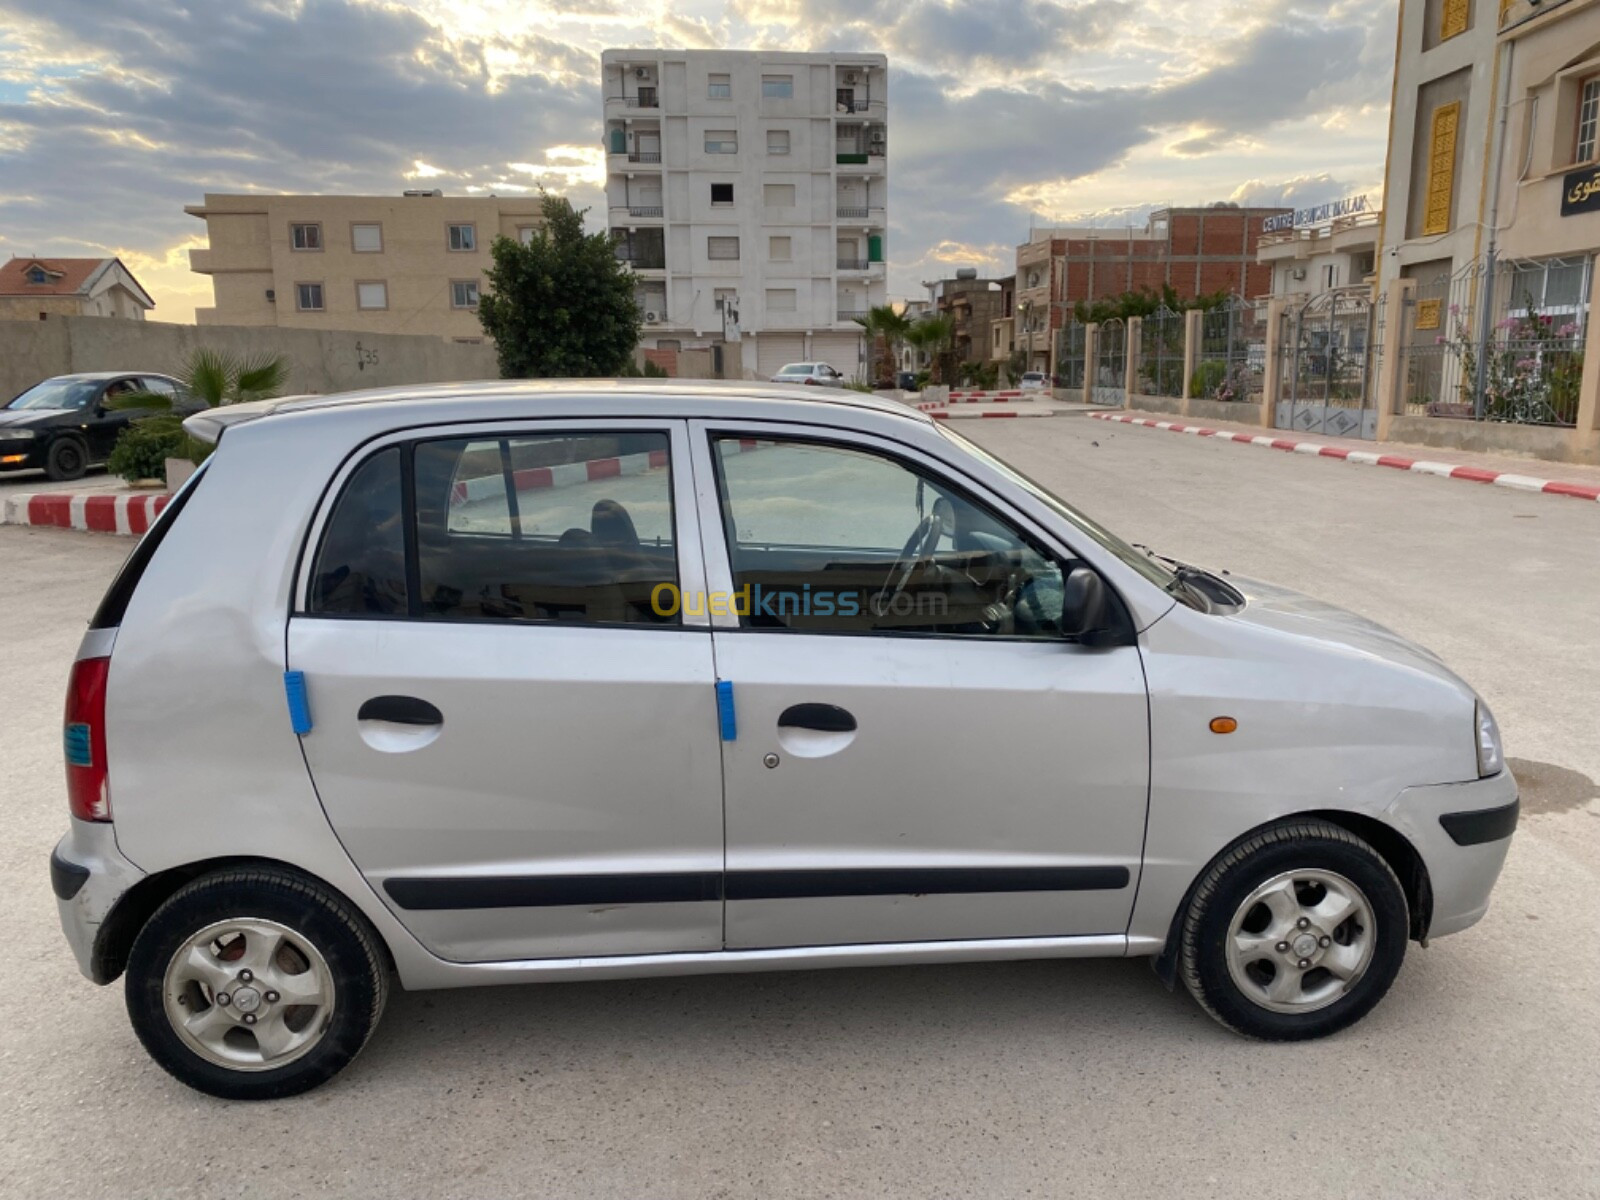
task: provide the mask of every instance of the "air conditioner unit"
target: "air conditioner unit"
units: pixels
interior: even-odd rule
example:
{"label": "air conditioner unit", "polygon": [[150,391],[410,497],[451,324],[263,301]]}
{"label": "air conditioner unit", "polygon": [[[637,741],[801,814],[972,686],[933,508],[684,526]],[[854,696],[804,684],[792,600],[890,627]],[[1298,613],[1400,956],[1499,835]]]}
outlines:
{"label": "air conditioner unit", "polygon": [[649,72],[647,68],[641,67],[637,67],[635,70],[635,78],[642,80],[649,78]]}
{"label": "air conditioner unit", "polygon": [[855,72],[847,72],[844,77],[845,83],[853,86],[857,81],[857,76]]}
{"label": "air conditioner unit", "polygon": [[1304,281],[1307,277],[1307,269],[1303,267],[1293,269],[1290,276],[1297,281]]}
{"label": "air conditioner unit", "polygon": [[644,314],[644,322],[648,324],[653,324],[658,323],[660,319],[659,314],[653,311],[646,311]]}
{"label": "air conditioner unit", "polygon": [[275,289],[266,289],[265,294],[266,301],[270,303],[275,303]]}

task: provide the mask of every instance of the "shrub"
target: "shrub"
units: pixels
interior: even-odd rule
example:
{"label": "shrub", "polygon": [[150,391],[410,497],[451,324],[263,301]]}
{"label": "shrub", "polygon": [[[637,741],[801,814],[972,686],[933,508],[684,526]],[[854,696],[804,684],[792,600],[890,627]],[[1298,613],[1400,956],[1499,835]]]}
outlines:
{"label": "shrub", "polygon": [[166,458],[171,457],[186,457],[188,439],[181,429],[173,429],[160,422],[136,420],[121,432],[108,459],[108,470],[131,483],[142,479],[166,479]]}
{"label": "shrub", "polygon": [[1211,398],[1226,379],[1228,372],[1227,362],[1219,360],[1205,360],[1198,365],[1191,380],[1189,394],[1191,398]]}
{"label": "shrub", "polygon": [[652,360],[646,358],[643,362],[642,370],[635,360],[630,358],[624,364],[618,376],[626,378],[668,378],[669,374],[665,369]]}

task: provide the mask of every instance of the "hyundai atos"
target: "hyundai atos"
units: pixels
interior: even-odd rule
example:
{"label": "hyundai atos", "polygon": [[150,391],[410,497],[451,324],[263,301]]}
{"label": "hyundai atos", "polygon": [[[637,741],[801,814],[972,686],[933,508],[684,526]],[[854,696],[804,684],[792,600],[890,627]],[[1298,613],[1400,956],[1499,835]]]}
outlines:
{"label": "hyundai atos", "polygon": [[1144,956],[1232,1030],[1275,1041],[1333,1034],[1371,1010],[1399,971],[1408,942],[1461,931],[1482,917],[1517,820],[1517,792],[1486,705],[1434,656],[1368,621],[1287,591],[1212,574],[1132,547],[998,460],[915,411],[851,394],[800,401],[783,388],[651,383],[502,383],[270,401],[211,410],[187,422],[217,450],[134,551],[92,620],[71,674],[64,725],[71,827],[50,861],[62,924],[84,974],[102,985],[123,976],[131,1023],[156,1062],[193,1087],[228,1098],[278,1097],[312,1088],[347,1065],[374,1031],[388,990],[726,971],[1057,957]]}

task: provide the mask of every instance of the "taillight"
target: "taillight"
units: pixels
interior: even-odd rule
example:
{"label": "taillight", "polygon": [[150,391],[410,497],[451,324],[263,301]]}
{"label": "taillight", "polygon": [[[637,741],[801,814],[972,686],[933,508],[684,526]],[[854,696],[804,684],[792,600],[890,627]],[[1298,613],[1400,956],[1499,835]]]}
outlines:
{"label": "taillight", "polygon": [[64,741],[69,809],[73,816],[84,821],[107,822],[112,820],[107,784],[105,721],[105,700],[110,657],[82,658],[74,663],[69,680],[64,721]]}

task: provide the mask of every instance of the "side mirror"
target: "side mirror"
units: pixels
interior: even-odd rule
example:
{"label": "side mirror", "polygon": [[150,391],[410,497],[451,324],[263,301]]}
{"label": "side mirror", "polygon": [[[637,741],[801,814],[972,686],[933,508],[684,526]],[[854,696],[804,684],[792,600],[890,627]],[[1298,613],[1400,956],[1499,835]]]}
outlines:
{"label": "side mirror", "polygon": [[1097,573],[1087,567],[1078,567],[1071,571],[1064,585],[1061,631],[1064,637],[1081,638],[1105,630],[1108,608],[1104,582]]}

